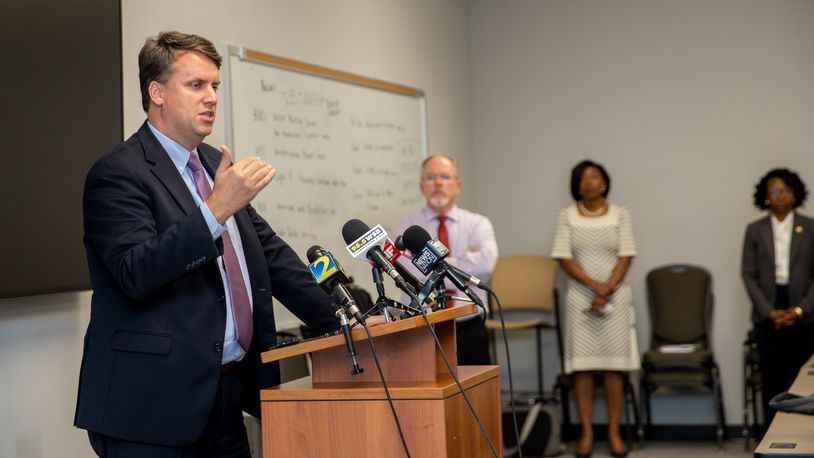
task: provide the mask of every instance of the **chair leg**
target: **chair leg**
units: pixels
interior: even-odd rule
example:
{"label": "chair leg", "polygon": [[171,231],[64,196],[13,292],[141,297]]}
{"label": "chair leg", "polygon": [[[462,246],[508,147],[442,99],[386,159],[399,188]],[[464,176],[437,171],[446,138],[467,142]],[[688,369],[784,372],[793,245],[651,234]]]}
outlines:
{"label": "chair leg", "polygon": [[646,437],[646,432],[650,430],[652,425],[652,416],[651,397],[651,393],[649,388],[646,383],[647,382],[642,381],[641,386],[641,391],[643,399],[643,415],[645,418],[644,425],[641,432],[642,440],[643,442]]}
{"label": "chair leg", "polygon": [[561,438],[564,442],[567,438],[567,434],[570,427],[571,422],[570,417],[570,401],[568,393],[568,390],[564,384],[559,385],[560,394],[560,398],[562,413],[562,419]]}
{"label": "chair leg", "polygon": [[544,397],[543,383],[543,364],[541,327],[535,328],[536,332],[536,346],[537,362],[538,392],[538,398],[542,401]]}
{"label": "chair leg", "polygon": [[717,367],[713,367],[711,370],[713,389],[714,402],[716,403],[716,418],[717,420],[716,437],[719,448],[723,448],[724,430],[723,406],[720,383],[719,382],[719,373]]}
{"label": "chair leg", "polygon": [[750,441],[749,408],[749,401],[750,387],[748,366],[748,362],[744,361],[743,378],[744,382],[743,393],[743,422],[741,432],[741,434],[744,439],[744,447],[745,451],[749,451]]}
{"label": "chair leg", "polygon": [[743,413],[743,423],[742,427],[741,434],[744,440],[744,450],[749,451],[751,439],[751,428],[749,416],[749,405],[750,407],[749,394],[750,388],[747,384],[744,388]]}
{"label": "chair leg", "polygon": [[631,423],[630,409],[633,405],[632,394],[632,388],[630,385],[629,380],[625,375],[624,386],[624,418],[626,433],[625,432],[628,450],[632,449],[633,439],[633,426]]}
{"label": "chair leg", "polygon": [[759,432],[761,428],[760,414],[758,406],[758,397],[760,394],[760,389],[759,385],[753,385],[752,388],[752,438],[757,440]]}
{"label": "chair leg", "polygon": [[633,415],[636,437],[635,439],[637,444],[641,444],[643,437],[643,432],[641,424],[640,411],[640,406],[637,397],[636,393],[633,388],[633,384],[629,382]]}

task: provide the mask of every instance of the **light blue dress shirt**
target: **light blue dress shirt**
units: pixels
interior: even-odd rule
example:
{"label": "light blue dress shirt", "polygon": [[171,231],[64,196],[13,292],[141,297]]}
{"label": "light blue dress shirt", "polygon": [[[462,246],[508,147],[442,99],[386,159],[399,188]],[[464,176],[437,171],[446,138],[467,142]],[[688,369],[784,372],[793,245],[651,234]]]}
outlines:
{"label": "light blue dress shirt", "polygon": [[[197,149],[190,151],[156,129],[149,121],[147,125],[169,156],[190,192],[195,203],[201,211],[214,240],[221,236],[224,231],[228,231],[238,258],[243,278],[247,289],[250,302],[253,308],[253,296],[240,234],[234,216],[228,218],[225,225],[221,225],[198,194],[191,170],[187,166],[191,154],[198,154]],[[231,294],[222,257],[219,257],[217,261],[223,283],[226,301],[226,324],[222,360],[223,364],[241,359],[245,353],[237,340],[236,326],[232,311]],[[205,172],[209,185],[213,187],[213,179]]]}

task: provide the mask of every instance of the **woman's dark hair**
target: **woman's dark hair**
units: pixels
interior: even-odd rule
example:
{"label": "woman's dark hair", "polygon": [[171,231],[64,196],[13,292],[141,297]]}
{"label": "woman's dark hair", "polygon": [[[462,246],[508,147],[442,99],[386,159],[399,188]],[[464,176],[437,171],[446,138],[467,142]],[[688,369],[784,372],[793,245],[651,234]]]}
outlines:
{"label": "woman's dark hair", "polygon": [[605,189],[602,195],[607,199],[611,186],[611,179],[605,168],[602,165],[590,160],[583,160],[572,169],[570,187],[571,194],[574,200],[578,202],[582,199],[580,192],[580,183],[585,170],[591,167],[596,168],[602,176],[605,183]]}
{"label": "woman's dark hair", "polygon": [[798,174],[786,168],[777,168],[770,171],[762,177],[759,183],[755,186],[754,199],[754,204],[758,209],[765,210],[769,208],[767,201],[768,184],[771,179],[778,178],[782,180],[793,192],[795,200],[793,208],[797,208],[802,206],[807,197],[808,193],[805,185]]}

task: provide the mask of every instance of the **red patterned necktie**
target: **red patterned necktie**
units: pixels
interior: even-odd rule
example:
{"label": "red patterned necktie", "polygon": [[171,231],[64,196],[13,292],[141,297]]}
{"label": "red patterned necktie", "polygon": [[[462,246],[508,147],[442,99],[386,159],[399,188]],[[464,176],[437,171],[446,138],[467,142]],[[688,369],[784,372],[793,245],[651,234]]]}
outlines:
{"label": "red patterned necktie", "polygon": [[[244,351],[248,351],[253,334],[251,304],[249,298],[247,289],[241,271],[239,261],[228,231],[224,231],[222,237],[224,249],[223,254],[224,265],[231,298],[231,305],[239,343]],[[196,154],[191,154],[188,165],[193,175],[198,193],[202,200],[206,201],[212,191],[199,158]]]}
{"label": "red patterned necktie", "polygon": [[448,232],[447,228],[445,223],[448,217],[444,215],[439,215],[438,218],[439,223],[438,228],[438,239],[442,244],[448,248],[450,248]]}
{"label": "red patterned necktie", "polygon": [[[447,216],[443,215],[439,215],[438,218],[439,223],[438,228],[438,240],[446,247],[451,250],[449,242],[449,238],[448,231],[446,224]],[[448,288],[446,291],[447,295],[452,296],[456,293],[456,290]]]}

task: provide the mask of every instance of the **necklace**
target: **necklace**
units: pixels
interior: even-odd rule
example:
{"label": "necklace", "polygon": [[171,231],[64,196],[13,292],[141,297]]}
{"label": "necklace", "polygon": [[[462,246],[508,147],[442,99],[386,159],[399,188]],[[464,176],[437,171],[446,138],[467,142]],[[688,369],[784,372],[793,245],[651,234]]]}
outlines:
{"label": "necklace", "polygon": [[607,212],[608,208],[607,204],[604,204],[597,209],[598,210],[591,211],[586,208],[582,202],[578,202],[578,208],[580,212],[584,216],[595,217],[604,215]]}

